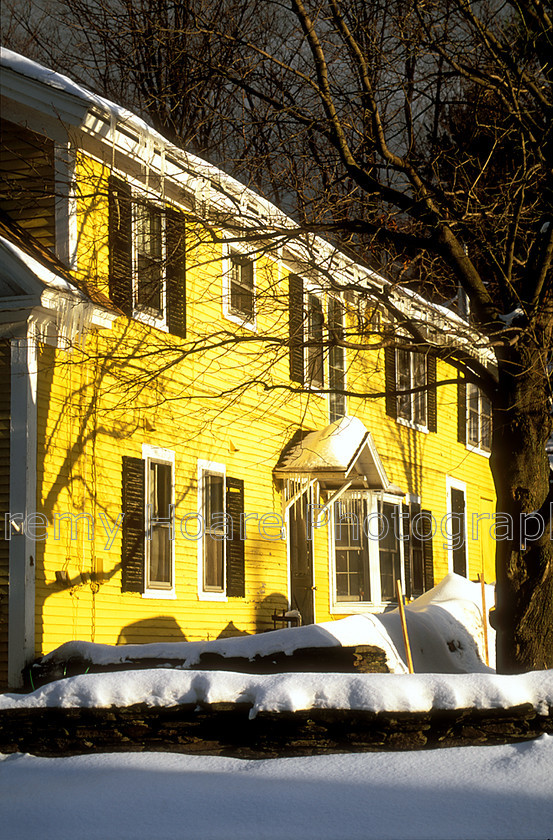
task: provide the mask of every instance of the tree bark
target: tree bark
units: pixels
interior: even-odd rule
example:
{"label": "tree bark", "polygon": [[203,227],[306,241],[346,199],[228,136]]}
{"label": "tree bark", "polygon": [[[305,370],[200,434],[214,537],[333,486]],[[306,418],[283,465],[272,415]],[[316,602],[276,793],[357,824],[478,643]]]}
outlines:
{"label": "tree bark", "polygon": [[[505,673],[516,673],[553,667],[553,550],[549,480],[549,462],[544,448],[552,430],[545,367],[536,364],[536,350],[526,338],[515,348],[501,351],[497,392],[494,398],[493,421],[494,425],[491,467],[497,492],[497,513],[509,515],[512,526],[509,534],[506,528],[498,527],[496,558],[496,583],[497,671]],[[544,525],[543,534],[538,537],[539,519],[528,520],[524,526],[524,514],[538,512]]]}

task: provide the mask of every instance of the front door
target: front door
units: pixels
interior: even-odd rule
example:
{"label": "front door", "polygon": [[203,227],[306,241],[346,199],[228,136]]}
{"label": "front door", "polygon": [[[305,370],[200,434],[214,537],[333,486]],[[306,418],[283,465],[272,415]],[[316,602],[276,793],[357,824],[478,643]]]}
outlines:
{"label": "front door", "polygon": [[308,521],[307,516],[308,494],[304,493],[289,509],[289,538],[291,585],[291,608],[296,609],[300,612],[303,624],[310,624],[314,622],[313,558],[312,547],[312,540],[308,539]]}

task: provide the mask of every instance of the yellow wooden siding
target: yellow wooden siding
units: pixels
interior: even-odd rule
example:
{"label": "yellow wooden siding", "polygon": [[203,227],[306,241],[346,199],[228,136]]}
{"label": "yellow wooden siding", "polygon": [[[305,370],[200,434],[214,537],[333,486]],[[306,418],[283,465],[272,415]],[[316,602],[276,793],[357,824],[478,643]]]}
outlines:
{"label": "yellow wooden siding", "polygon": [[[121,591],[121,533],[107,551],[99,514],[103,512],[114,522],[121,510],[121,471],[123,455],[141,457],[143,443],[175,451],[176,519],[197,511],[197,461],[201,459],[226,464],[227,475],[245,480],[245,513],[281,513],[281,496],[271,474],[281,451],[297,427],[316,430],[328,424],[328,399],[318,394],[291,394],[288,389],[265,390],[262,384],[250,384],[240,393],[240,385],[256,380],[289,386],[287,276],[277,262],[264,255],[257,260],[257,339],[242,346],[216,347],[178,359],[183,341],[141,323],[120,318],[111,330],[90,332],[84,351],[42,349],[39,362],[38,459],[38,508],[50,519],[48,538],[37,546],[37,655],[73,638],[109,643],[178,638],[191,640],[270,629],[272,611],[288,598],[287,542],[265,540],[251,522],[245,546],[246,596],[222,601],[198,600],[197,542],[175,537],[175,599],[149,598]],[[438,433],[429,435],[403,426],[385,415],[384,399],[348,399],[348,409],[370,429],[391,481],[420,499],[439,521],[446,513],[446,475],[467,483],[467,512],[480,511],[483,501],[495,498],[487,460],[457,443],[456,387],[438,388]],[[223,316],[222,248],[189,218],[187,237],[187,342],[213,334],[223,342],[234,335],[253,335]],[[94,185],[94,200],[82,185],[78,207],[79,233],[78,274],[94,278],[102,291],[108,292],[106,167],[81,155],[77,170],[83,184]],[[327,529],[319,529],[314,540],[316,620],[340,617],[332,613]],[[356,356],[348,373],[349,385],[362,380],[364,390],[384,390],[383,353],[369,348]],[[65,512],[89,512],[96,524],[95,538],[72,540],[65,524],[59,540],[53,539],[53,516]],[[447,553],[439,537],[434,539],[435,581],[447,573]],[[481,568],[482,546],[469,539],[469,576],[474,579]],[[161,362],[173,360],[173,367],[149,380]],[[451,378],[451,368],[439,362],[437,378]],[[283,338],[283,344],[263,344],[264,334]],[[67,574],[67,583],[56,580],[56,571]],[[487,564],[487,580],[493,579],[493,564]]]}

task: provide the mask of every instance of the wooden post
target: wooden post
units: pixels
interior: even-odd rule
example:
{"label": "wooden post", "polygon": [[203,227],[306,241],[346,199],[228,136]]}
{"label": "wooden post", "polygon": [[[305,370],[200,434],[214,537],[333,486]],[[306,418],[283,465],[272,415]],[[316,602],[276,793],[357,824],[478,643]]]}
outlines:
{"label": "wooden post", "polygon": [[404,643],[406,652],[409,673],[413,675],[414,671],[408,634],[407,626],[404,607],[402,589],[400,580],[396,580],[397,595],[403,634]]}
{"label": "wooden post", "polygon": [[485,586],[484,573],[479,574],[479,578],[481,585],[482,611],[482,617],[484,636],[485,659],[486,665],[489,665],[489,650],[488,639],[487,618],[486,605]]}

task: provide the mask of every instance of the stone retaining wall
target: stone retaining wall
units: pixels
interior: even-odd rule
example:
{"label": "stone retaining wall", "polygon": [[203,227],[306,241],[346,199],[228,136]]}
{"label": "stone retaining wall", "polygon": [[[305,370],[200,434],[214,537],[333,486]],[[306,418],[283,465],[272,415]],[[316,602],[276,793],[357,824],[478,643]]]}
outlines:
{"label": "stone retaining wall", "polygon": [[151,707],[140,704],[124,708],[90,709],[29,708],[4,710],[0,714],[0,753],[27,752],[37,755],[53,756],[112,751],[166,751],[251,758],[263,758],[310,755],[338,752],[357,752],[387,750],[404,750],[465,745],[500,744],[535,738],[545,732],[553,734],[553,708],[549,716],[538,715],[529,703],[509,709],[485,710],[468,709],[427,713],[377,713],[360,711],[315,709],[306,711],[272,713],[264,712],[249,720],[250,704],[197,704],[168,707]]}

